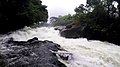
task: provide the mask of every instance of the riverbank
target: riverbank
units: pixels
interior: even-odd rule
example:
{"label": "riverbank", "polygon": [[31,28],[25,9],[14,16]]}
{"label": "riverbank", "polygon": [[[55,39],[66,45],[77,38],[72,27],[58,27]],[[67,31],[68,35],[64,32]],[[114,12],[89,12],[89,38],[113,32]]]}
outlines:
{"label": "riverbank", "polygon": [[66,27],[60,28],[59,27],[55,28],[55,29],[60,31],[60,35],[63,37],[68,38],[75,38],[73,39],[80,38],[87,38],[89,40],[96,40],[105,41],[116,44],[116,45],[120,45],[120,38],[119,34],[113,31],[112,33],[112,31],[108,31],[94,30],[89,26],[88,25],[84,23],[85,24],[76,25],[78,26],[74,25],[67,25]]}

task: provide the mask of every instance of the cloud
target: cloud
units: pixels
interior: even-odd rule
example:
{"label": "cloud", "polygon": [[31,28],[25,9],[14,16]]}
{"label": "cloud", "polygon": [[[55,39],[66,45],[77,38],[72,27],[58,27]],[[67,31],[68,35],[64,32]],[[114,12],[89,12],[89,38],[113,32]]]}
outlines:
{"label": "cloud", "polygon": [[43,4],[48,6],[47,10],[48,9],[49,16],[51,17],[52,16],[56,16],[70,14],[74,14],[75,12],[74,11],[75,7],[76,7],[83,3],[84,5],[86,2],[86,0],[42,0]]}

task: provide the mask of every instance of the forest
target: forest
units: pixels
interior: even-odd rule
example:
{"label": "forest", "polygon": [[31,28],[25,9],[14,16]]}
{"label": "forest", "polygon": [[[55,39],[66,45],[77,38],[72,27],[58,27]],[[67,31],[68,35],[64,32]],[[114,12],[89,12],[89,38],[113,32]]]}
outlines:
{"label": "forest", "polygon": [[43,21],[46,22],[48,18],[48,12],[46,8],[48,7],[46,5],[42,5],[42,1],[40,0],[0,0],[0,33],[6,33],[10,31],[16,30],[25,27],[23,26],[28,26],[41,22],[39,21]]}
{"label": "forest", "polygon": [[107,41],[118,44],[120,44],[120,16],[120,0],[87,0],[87,1],[86,5],[82,4],[81,4],[73,10],[77,13],[76,14],[70,15],[70,14],[68,15],[56,17],[51,17],[51,22],[53,26],[67,26],[65,27],[71,29],[71,30],[75,28],[78,29],[76,32],[79,36],[76,37],[85,37],[85,38],[98,40]]}

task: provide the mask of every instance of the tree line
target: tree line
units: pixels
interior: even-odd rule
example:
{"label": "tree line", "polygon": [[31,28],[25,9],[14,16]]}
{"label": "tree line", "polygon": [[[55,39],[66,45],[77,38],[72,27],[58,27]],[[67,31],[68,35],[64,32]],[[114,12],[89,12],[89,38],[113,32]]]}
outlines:
{"label": "tree line", "polygon": [[6,32],[22,28],[25,26],[29,26],[33,24],[38,23],[41,21],[46,22],[48,17],[48,12],[46,8],[48,7],[46,5],[42,5],[42,1],[40,0],[0,0],[0,33],[6,33]]}
{"label": "tree line", "polygon": [[[87,0],[86,5],[82,4],[81,4],[73,10],[77,13],[73,15],[67,15],[65,16],[69,16],[67,17],[71,16],[72,20],[70,20],[72,21],[71,25],[74,24],[76,24],[76,28],[78,24],[79,25],[81,25],[79,26],[85,25],[87,30],[87,31],[85,30],[86,33],[91,34],[91,35],[93,39],[106,40],[112,42],[119,43],[120,45],[120,0]],[[63,18],[66,20],[63,21],[70,21],[68,18],[65,18],[64,17],[64,16],[63,15],[62,19],[58,17],[55,21],[54,19],[54,22],[51,22],[56,24],[59,25],[59,24],[55,23],[60,21],[62,23],[62,21],[61,21]],[[70,27],[70,23],[68,23],[67,26]],[[86,35],[85,37],[87,37]]]}

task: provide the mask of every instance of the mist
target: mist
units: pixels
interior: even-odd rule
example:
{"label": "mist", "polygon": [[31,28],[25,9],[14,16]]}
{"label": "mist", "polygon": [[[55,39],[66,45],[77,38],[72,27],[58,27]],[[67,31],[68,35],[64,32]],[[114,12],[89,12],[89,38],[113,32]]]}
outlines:
{"label": "mist", "polygon": [[[49,6],[47,7],[48,11],[49,18],[53,16],[54,16],[56,17],[60,15],[61,16],[69,14],[75,14],[74,9],[81,4],[86,4],[86,0],[42,0],[43,3],[41,4]],[[49,20],[49,19],[48,18],[48,20]]]}

